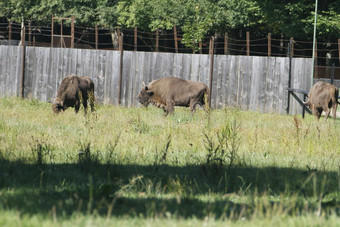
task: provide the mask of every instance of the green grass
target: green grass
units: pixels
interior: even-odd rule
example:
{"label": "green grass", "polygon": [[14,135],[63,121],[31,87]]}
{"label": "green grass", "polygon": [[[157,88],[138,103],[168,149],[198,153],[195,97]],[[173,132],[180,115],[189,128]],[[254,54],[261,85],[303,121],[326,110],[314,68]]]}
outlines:
{"label": "green grass", "polygon": [[173,116],[163,117],[161,110],[156,108],[126,108],[98,104],[96,112],[84,116],[83,111],[76,115],[72,108],[57,116],[52,113],[50,104],[40,102],[36,100],[23,100],[15,98],[0,98],[0,226],[71,226],[132,225],[165,226],[171,225],[184,226],[223,226],[227,225],[246,226],[337,226],[340,221],[340,119],[317,122],[313,116],[306,117],[256,113],[234,109],[214,110],[207,113],[201,110],[192,116],[187,108],[177,108]]}

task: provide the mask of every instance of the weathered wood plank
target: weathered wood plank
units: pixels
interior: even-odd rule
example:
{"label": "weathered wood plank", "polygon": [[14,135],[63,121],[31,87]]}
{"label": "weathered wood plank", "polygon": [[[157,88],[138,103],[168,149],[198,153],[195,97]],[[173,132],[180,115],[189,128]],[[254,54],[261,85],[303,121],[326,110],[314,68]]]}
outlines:
{"label": "weathered wood plank", "polygon": [[[213,88],[212,93],[213,108],[222,108],[230,106],[264,112],[276,112],[284,114],[287,104],[287,86],[289,67],[289,58],[277,58],[215,55]],[[26,53],[25,82],[25,95],[32,94],[33,98],[37,98],[43,101],[48,101],[54,97],[62,80],[67,74],[74,73],[81,76],[90,76],[95,83],[96,97],[99,102],[114,104],[118,104],[119,51],[93,50],[56,48],[27,47]],[[209,84],[209,75],[210,55],[177,54],[167,53],[134,52],[124,51],[122,102],[124,106],[130,107],[139,105],[135,99],[140,90],[143,81],[147,84],[153,80],[167,76],[174,76],[201,82]],[[20,80],[21,54],[22,48],[17,46],[0,46],[0,96],[18,95]],[[292,58],[292,83],[295,88],[310,90],[310,83],[311,59]],[[300,104],[291,99],[291,114],[300,113],[301,109]]]}
{"label": "weathered wood plank", "polygon": [[243,61],[239,61],[239,68],[238,72],[239,76],[239,88],[239,100],[238,107],[244,110],[248,110],[249,109],[250,101],[250,92],[252,80],[252,76],[251,72],[252,66],[252,59],[246,57],[241,60]]}

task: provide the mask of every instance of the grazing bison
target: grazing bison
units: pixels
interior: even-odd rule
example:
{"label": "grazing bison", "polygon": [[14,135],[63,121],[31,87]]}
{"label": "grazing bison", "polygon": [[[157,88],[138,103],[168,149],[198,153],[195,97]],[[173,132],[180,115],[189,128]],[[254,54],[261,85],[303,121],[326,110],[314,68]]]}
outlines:
{"label": "grazing bison", "polygon": [[145,86],[144,81],[142,87],[142,88],[137,98],[140,103],[146,107],[151,103],[156,106],[163,109],[165,116],[174,112],[174,106],[180,106],[189,107],[193,115],[196,105],[201,105],[204,109],[205,99],[205,95],[209,95],[209,89],[207,85],[201,82],[191,81],[173,77],[167,77],[152,81],[149,85]]}
{"label": "grazing bison", "polygon": [[326,121],[328,117],[331,110],[332,108],[333,112],[332,114],[334,119],[336,119],[336,113],[338,102],[338,96],[339,92],[338,88],[331,84],[321,81],[320,81],[315,84],[312,87],[308,95],[308,101],[303,103],[305,104],[305,105],[310,107],[314,115],[316,115],[317,119],[319,119],[321,115],[322,111],[325,111],[325,121]]}
{"label": "grazing bison", "polygon": [[61,84],[57,91],[57,95],[53,104],[52,109],[54,113],[58,113],[65,110],[69,107],[75,107],[75,112],[78,113],[80,107],[81,101],[83,105],[85,113],[86,115],[87,109],[87,100],[90,99],[91,111],[94,111],[94,84],[92,80],[88,77],[80,77],[73,74],[67,76],[63,79]]}

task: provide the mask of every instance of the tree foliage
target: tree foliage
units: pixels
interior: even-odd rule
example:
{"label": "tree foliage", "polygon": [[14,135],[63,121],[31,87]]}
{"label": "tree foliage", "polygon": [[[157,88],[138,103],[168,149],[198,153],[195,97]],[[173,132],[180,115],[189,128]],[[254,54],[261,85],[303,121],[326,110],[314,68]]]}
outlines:
{"label": "tree foliage", "polygon": [[[171,30],[175,24],[184,33],[182,42],[188,45],[198,42],[207,36],[216,33],[232,32],[242,29],[264,34],[270,32],[274,34],[283,34],[287,37],[291,36],[308,41],[312,38],[314,18],[314,1],[306,0],[152,0],[32,0],[0,0],[0,17],[19,22],[23,19],[30,20],[37,25],[50,25],[52,15],[66,17],[74,15],[78,26],[92,27],[96,24],[103,27],[112,28],[118,26],[128,28],[132,28],[136,26],[141,30],[154,30],[158,29]],[[317,30],[319,39],[329,40],[339,38],[340,30],[340,1],[319,1]]]}

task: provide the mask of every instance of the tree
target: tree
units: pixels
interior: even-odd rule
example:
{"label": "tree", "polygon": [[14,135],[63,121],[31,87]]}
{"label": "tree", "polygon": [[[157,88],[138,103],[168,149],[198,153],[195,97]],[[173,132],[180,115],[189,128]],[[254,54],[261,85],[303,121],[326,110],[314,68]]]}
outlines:
{"label": "tree", "polygon": [[[29,20],[38,25],[50,25],[52,15],[63,17],[76,16],[76,26],[92,27],[96,24],[108,28],[113,28],[117,26],[132,28],[136,26],[141,30],[154,30],[158,29],[170,30],[175,25],[184,32],[182,42],[188,46],[195,45],[206,37],[216,32],[221,33],[242,30],[254,31],[262,35],[271,32],[274,36],[283,34],[287,37],[293,36],[298,39],[311,40],[313,31],[314,15],[314,1],[306,0],[153,0],[34,0],[0,0],[0,17],[9,19],[20,23],[22,19]],[[340,28],[340,1],[323,0],[319,1],[318,14],[317,35],[318,39],[331,40],[339,38]]]}

